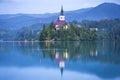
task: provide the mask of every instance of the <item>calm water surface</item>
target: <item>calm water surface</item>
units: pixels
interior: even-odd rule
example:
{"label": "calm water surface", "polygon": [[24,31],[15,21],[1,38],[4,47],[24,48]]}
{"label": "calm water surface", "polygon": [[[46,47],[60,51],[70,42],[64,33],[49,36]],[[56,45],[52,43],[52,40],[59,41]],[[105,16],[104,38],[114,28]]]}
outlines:
{"label": "calm water surface", "polygon": [[0,42],[0,80],[89,80],[120,80],[120,42],[107,41],[95,42],[87,42],[83,41],[85,42],[51,42],[53,43],[47,42],[26,42],[28,43],[20,42]]}

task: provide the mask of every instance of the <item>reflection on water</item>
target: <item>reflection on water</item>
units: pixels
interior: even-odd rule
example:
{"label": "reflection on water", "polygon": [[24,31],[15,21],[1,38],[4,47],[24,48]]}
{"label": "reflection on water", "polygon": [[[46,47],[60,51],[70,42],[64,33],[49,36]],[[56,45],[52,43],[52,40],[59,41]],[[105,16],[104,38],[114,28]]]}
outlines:
{"label": "reflection on water", "polygon": [[118,42],[109,41],[99,42],[92,42],[82,41],[83,42],[76,41],[66,42],[62,42],[58,41],[60,42],[24,42],[0,42],[0,80],[2,79],[9,80],[27,80],[25,79],[32,80],[46,80],[50,79],[61,80],[80,80],[78,79],[86,80],[90,79],[95,80],[101,80],[108,79],[115,80],[120,79],[120,43]]}

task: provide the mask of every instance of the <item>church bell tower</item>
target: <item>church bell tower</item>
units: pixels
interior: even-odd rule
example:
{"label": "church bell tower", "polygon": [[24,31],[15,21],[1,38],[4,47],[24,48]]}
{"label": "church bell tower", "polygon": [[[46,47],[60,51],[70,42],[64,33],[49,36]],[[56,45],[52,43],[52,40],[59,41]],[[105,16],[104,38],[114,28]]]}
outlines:
{"label": "church bell tower", "polygon": [[59,20],[64,21],[65,19],[64,13],[63,6],[61,6],[61,12],[60,13]]}

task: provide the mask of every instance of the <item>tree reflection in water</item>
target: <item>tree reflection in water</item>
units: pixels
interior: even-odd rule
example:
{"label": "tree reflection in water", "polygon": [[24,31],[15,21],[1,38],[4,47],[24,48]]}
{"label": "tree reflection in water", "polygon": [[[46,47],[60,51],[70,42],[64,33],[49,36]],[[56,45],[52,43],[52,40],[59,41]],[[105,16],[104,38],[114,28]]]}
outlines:
{"label": "tree reflection in water", "polygon": [[[85,41],[66,41],[68,42],[64,41],[60,41],[58,42],[41,42],[39,43],[40,47],[41,51],[42,50],[44,57],[50,57],[52,61],[53,60],[56,60],[59,65],[59,66],[61,70],[61,75],[63,74],[63,70],[65,66],[65,62],[68,60],[72,60],[75,61],[79,60],[83,62],[89,62],[96,61],[104,63],[109,63],[116,64],[120,63],[120,58],[116,56],[119,56],[120,51],[118,49],[118,52],[114,51],[115,47],[116,48],[118,47],[111,46],[114,44],[107,42],[101,42]],[[115,45],[118,46],[118,44]]]}
{"label": "tree reflection in water", "polygon": [[64,73],[65,76],[65,72],[69,70],[69,71],[73,71],[82,73],[82,72],[90,74],[94,74],[100,77],[105,78],[114,78],[119,76],[120,74],[119,65],[120,67],[120,44],[119,42],[109,41],[95,41],[97,42],[89,41],[70,41],[64,42],[66,41],[50,42],[36,42],[32,41],[34,42],[26,42],[28,43],[20,42],[1,42],[0,45],[0,49],[1,57],[0,55],[1,66],[5,65],[6,66],[13,65],[11,66],[26,67],[38,66],[36,67],[54,68],[59,67],[61,72],[61,76],[63,76],[63,70],[65,70]]}

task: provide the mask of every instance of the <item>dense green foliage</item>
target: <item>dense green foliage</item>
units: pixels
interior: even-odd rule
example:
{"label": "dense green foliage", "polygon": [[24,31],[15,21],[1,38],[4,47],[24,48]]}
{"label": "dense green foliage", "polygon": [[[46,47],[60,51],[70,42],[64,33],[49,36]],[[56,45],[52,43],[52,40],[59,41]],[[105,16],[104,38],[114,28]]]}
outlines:
{"label": "dense green foliage", "polygon": [[63,40],[61,41],[68,40],[95,40],[97,36],[96,33],[96,31],[90,31],[90,29],[85,27],[77,27],[76,25],[72,24],[71,23],[68,27],[68,29],[64,29],[64,25],[62,26],[61,27],[59,30],[55,30],[55,26],[53,22],[48,26],[43,25],[45,26],[44,27],[40,35],[39,39],[40,41],[49,40],[56,40],[54,41]]}
{"label": "dense green foliage", "polygon": [[39,34],[42,29],[43,24],[39,23],[37,24],[35,24],[31,26],[24,27],[20,29],[16,30],[12,30],[8,29],[9,30],[0,29],[0,40],[3,41],[16,41],[20,40],[21,41],[25,40],[25,39],[30,41],[33,40],[38,40]]}
{"label": "dense green foliage", "polygon": [[107,20],[106,18],[106,20],[96,21],[88,21],[86,20],[81,22],[80,24],[83,26],[85,26],[89,28],[95,27],[99,29],[98,32],[97,37],[98,35],[98,39],[103,39],[116,40],[120,40],[120,19]]}
{"label": "dense green foliage", "polygon": [[[107,20],[106,18],[106,20],[96,21],[89,21],[85,20],[81,22],[74,21],[68,24],[71,24],[69,25],[69,29],[64,29],[64,24],[61,28],[61,29],[56,31],[55,28],[54,22],[53,21],[50,25],[46,24],[44,25],[40,23],[30,26],[26,27],[16,30],[12,30],[8,29],[9,30],[0,29],[0,41],[11,41],[16,40],[16,41],[20,40],[22,41],[26,39],[30,41],[33,40],[43,40],[41,41],[48,40],[97,40],[95,39],[100,40],[120,40],[120,19]],[[90,31],[89,27],[90,28],[98,28],[98,31],[97,32],[93,31]],[[80,24],[82,26],[86,26],[84,27],[77,27],[76,24]]]}
{"label": "dense green foliage", "polygon": [[[63,28],[64,26],[64,24],[60,30],[55,31],[53,27],[54,27],[54,23],[53,22],[49,25],[51,26],[43,26],[45,27],[43,31],[41,33],[39,40],[53,40],[51,39],[56,40],[97,40],[95,39],[100,40],[120,40],[120,19],[115,19],[109,20],[105,19],[107,20],[95,21],[91,21],[85,20],[81,22],[74,21],[70,23],[69,28],[68,30],[67,30]],[[90,28],[98,28],[98,31],[97,32],[93,31],[90,31]],[[82,26],[86,26],[84,27],[76,27],[75,23],[76,24],[80,24]]]}

